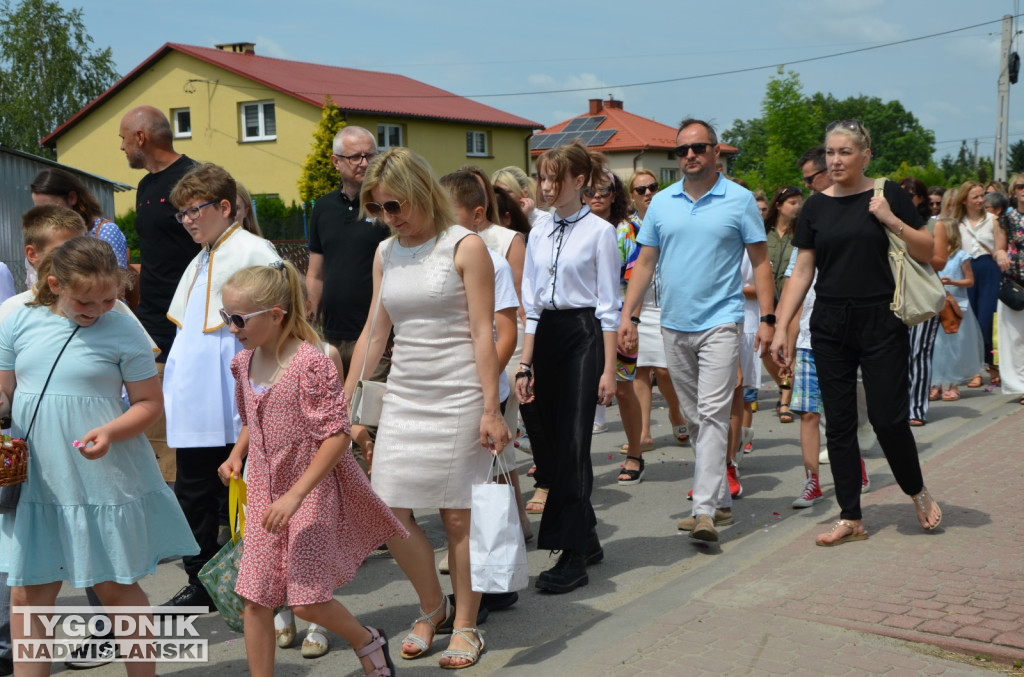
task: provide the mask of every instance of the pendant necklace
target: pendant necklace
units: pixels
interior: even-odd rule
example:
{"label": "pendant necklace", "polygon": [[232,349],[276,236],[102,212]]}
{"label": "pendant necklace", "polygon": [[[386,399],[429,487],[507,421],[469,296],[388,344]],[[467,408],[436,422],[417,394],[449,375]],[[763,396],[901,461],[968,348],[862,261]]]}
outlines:
{"label": "pendant necklace", "polygon": [[437,237],[431,237],[431,238],[417,246],[413,247],[406,247],[399,242],[400,248],[399,255],[405,257],[410,257],[415,259],[429,247],[433,245]]}

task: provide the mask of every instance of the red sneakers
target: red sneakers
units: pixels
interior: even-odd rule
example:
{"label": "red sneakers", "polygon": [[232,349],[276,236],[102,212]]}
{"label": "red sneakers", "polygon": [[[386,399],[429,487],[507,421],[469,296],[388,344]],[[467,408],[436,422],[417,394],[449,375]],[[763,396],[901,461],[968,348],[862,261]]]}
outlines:
{"label": "red sneakers", "polygon": [[738,467],[733,463],[727,463],[727,478],[729,483],[729,487],[732,498],[738,498],[742,496],[743,490],[739,480],[739,476]]}
{"label": "red sneakers", "polygon": [[818,475],[807,472],[807,478],[802,493],[792,504],[792,508],[804,508],[811,507],[824,499],[820,488]]}

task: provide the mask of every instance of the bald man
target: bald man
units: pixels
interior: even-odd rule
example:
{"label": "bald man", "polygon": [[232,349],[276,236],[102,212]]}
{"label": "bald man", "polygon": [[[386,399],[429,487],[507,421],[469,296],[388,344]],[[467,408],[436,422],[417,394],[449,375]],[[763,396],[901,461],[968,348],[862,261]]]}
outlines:
{"label": "bald man", "polygon": [[199,247],[174,217],[175,211],[168,198],[171,191],[180,178],[197,163],[174,151],[170,123],[162,111],[150,106],[142,106],[129,111],[120,122],[121,151],[125,152],[130,168],[146,170],[147,174],[138,184],[136,206],[136,229],[138,234],[142,265],[140,286],[141,298],[136,314],[144,327],[163,352],[157,362],[165,361],[177,328],[165,317],[170,301],[186,266],[199,251]]}

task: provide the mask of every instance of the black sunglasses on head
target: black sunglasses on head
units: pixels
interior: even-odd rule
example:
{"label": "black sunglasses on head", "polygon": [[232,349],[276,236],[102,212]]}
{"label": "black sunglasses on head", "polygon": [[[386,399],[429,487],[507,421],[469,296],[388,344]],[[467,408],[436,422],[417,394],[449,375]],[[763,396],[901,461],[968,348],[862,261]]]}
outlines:
{"label": "black sunglasses on head", "polygon": [[679,158],[686,158],[688,155],[690,150],[692,149],[695,155],[702,155],[706,153],[709,148],[714,146],[717,144],[699,142],[701,143],[688,144],[684,144],[676,147],[674,150],[675,155]]}

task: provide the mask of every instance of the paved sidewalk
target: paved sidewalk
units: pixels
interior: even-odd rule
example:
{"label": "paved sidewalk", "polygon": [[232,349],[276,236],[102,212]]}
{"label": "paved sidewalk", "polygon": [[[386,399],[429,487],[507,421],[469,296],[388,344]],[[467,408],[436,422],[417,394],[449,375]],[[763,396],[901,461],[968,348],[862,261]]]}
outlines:
{"label": "paved sidewalk", "polygon": [[[1009,416],[925,462],[925,481],[945,512],[941,528],[930,534],[920,529],[912,504],[887,474],[888,485],[863,496],[864,521],[871,538],[832,548],[814,547],[813,539],[835,516],[831,506],[820,523],[780,537],[780,547],[723,580],[713,581],[690,602],[659,616],[649,615],[618,640],[577,665],[569,674],[613,675],[680,674],[725,674],[848,675],[871,674],[978,674],[986,671],[969,664],[956,663],[903,642],[917,643],[1010,665],[1024,659],[1024,529],[1018,516],[1024,467],[1015,457],[1024,436],[1024,415]],[[868,470],[885,465],[884,459],[872,459]],[[741,556],[737,551],[723,557]]]}
{"label": "paved sidewalk", "polygon": [[[657,448],[647,454],[647,472],[640,486],[620,487],[613,480],[621,464],[621,424],[609,409],[610,434],[594,437],[595,503],[606,559],[590,571],[590,584],[568,595],[545,595],[528,586],[512,609],[493,614],[483,628],[488,648],[480,664],[466,674],[535,677],[665,675],[986,675],[993,666],[1017,675],[1012,662],[1024,659],[1024,529],[1016,519],[1024,468],[1015,460],[1024,437],[1024,410],[998,393],[968,390],[960,403],[936,403],[925,428],[915,429],[929,489],[944,508],[943,526],[935,533],[922,532],[909,499],[898,490],[876,445],[866,456],[874,490],[862,498],[869,539],[832,548],[815,547],[813,538],[838,515],[828,466],[821,467],[826,501],[806,510],[793,510],[789,505],[803,483],[797,440],[798,424],[780,425],[769,410],[755,417],[755,452],[742,460],[744,497],[734,503],[736,525],[722,529],[719,546],[700,544],[675,531],[675,521],[690,512],[684,497],[692,475],[692,449],[676,445],[662,408],[655,408]],[[409,585],[392,559],[373,556],[336,596],[364,622],[384,629],[399,642],[417,611]],[[228,630],[216,613],[201,617],[195,627],[211,641],[209,664],[160,664],[159,674],[231,677],[248,673],[242,636]],[[341,639],[331,636],[331,654],[316,661],[302,660],[297,649],[277,651],[276,674],[299,677],[362,674]],[[141,582],[153,603],[168,599],[185,581],[178,563],[167,563]],[[415,661],[396,660],[400,675],[440,675],[436,660],[448,640],[439,638],[428,657]],[[443,534],[438,516],[428,511],[418,517],[443,554]],[[551,566],[549,553],[528,548],[532,576]],[[123,665],[107,665],[87,673],[100,677],[125,674]],[[85,603],[81,591],[64,589],[61,603]],[[945,650],[967,656],[957,662]],[[769,390],[761,403],[775,399]]]}

